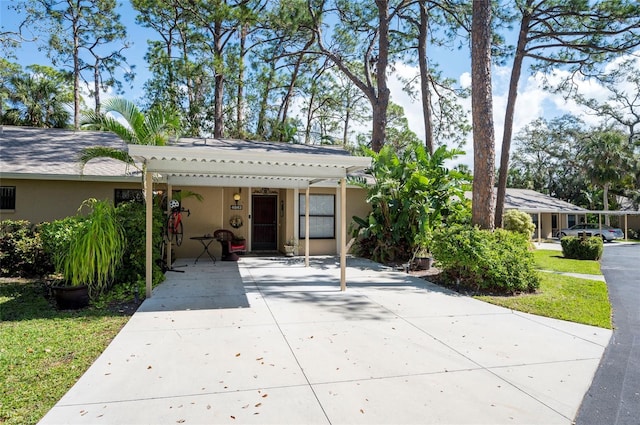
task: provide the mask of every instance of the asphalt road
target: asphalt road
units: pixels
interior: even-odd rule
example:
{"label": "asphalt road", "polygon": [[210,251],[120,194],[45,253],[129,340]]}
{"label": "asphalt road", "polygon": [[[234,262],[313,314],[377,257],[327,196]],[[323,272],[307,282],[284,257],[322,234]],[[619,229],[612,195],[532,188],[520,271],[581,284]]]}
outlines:
{"label": "asphalt road", "polygon": [[601,268],[607,283],[613,311],[614,332],[596,373],[592,384],[585,396],[576,418],[576,425],[640,425],[640,244],[633,245],[612,245],[606,246],[601,264]]}

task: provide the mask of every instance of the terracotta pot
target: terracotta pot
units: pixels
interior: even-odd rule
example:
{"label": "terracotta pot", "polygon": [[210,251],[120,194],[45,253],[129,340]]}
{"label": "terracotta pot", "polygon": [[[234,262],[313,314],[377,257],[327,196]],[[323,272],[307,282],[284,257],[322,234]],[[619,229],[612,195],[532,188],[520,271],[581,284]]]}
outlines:
{"label": "terracotta pot", "polygon": [[58,309],[63,310],[72,309],[76,310],[88,306],[89,302],[88,288],[85,284],[81,286],[54,286],[53,289]]}

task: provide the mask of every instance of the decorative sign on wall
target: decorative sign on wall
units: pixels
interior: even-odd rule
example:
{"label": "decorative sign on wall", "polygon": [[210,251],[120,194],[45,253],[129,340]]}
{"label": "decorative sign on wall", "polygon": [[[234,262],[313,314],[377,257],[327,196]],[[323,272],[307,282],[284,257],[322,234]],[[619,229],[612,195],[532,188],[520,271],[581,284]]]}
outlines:
{"label": "decorative sign on wall", "polygon": [[243,210],[242,205],[231,205],[230,208],[232,210]]}

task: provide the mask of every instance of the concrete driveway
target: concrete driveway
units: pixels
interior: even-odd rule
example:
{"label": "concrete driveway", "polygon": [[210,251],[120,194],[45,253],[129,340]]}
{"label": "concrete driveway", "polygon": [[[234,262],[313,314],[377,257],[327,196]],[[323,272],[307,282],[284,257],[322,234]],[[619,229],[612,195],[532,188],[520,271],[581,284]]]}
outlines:
{"label": "concrete driveway", "polygon": [[350,423],[423,424],[571,424],[583,397],[589,387],[612,332],[608,330],[515,312],[450,292],[425,281],[362,259],[348,259],[347,292],[339,292],[339,266],[336,258],[312,258],[311,268],[304,268],[301,258],[243,258],[239,263],[180,260],[184,273],[170,273],[80,380],[43,419],[41,424],[177,424],[245,423],[334,424]]}

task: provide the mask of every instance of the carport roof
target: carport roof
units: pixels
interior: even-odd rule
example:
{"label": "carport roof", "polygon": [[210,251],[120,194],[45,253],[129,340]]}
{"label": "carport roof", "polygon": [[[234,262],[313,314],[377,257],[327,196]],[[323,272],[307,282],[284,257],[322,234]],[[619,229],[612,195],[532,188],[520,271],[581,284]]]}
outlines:
{"label": "carport roof", "polygon": [[305,188],[311,185],[331,184],[351,173],[370,167],[371,158],[353,156],[340,147],[312,146],[295,144],[262,142],[239,140],[207,139],[193,139],[185,138],[170,146],[128,145],[129,153],[135,160],[146,164],[147,171],[159,175],[161,180],[174,185],[207,186],[269,187],[274,188]]}

